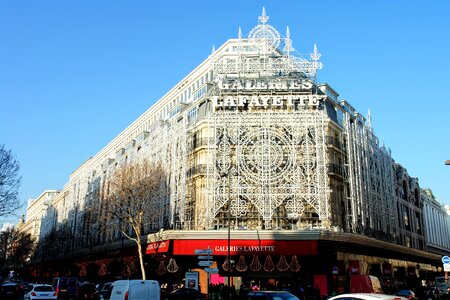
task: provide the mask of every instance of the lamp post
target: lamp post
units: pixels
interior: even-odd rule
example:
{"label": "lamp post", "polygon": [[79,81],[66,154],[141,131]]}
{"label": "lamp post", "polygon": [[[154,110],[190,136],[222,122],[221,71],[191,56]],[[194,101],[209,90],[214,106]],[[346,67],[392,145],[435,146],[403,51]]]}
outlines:
{"label": "lamp post", "polygon": [[[447,271],[445,271],[445,280],[448,284],[449,278],[449,276]],[[450,160],[446,160],[445,163],[445,165],[450,165]]]}
{"label": "lamp post", "polygon": [[232,297],[231,296],[232,291],[231,286],[231,276],[232,266],[230,252],[231,236],[231,231],[230,204],[230,179],[228,174],[228,181],[229,185],[228,190],[228,203],[227,208],[228,214],[228,221],[227,219],[228,225],[228,245],[227,249],[228,253],[227,252],[229,262],[228,275],[228,280],[229,296],[229,300],[231,300]]}
{"label": "lamp post", "polygon": [[229,292],[228,295],[228,299],[231,300],[232,296],[231,295],[231,269],[232,271],[231,254],[231,214],[230,210],[231,198],[231,186],[230,173],[229,171],[225,172],[225,171],[220,174],[222,178],[227,177],[228,185],[228,189],[227,210],[227,227],[228,225],[227,232],[228,232],[227,239],[227,249],[228,271],[228,288]]}

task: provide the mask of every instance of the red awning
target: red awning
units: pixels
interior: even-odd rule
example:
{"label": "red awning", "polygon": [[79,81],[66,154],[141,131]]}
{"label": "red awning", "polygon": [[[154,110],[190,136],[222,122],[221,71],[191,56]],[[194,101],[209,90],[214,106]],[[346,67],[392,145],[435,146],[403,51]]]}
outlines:
{"label": "red awning", "polygon": [[146,250],[145,254],[149,254],[164,253],[168,252],[170,243],[170,240],[162,240],[164,241],[153,242],[148,244]]}
{"label": "red awning", "polygon": [[[283,240],[236,240],[234,239],[230,241],[230,255],[249,255],[253,254],[294,255],[317,255],[317,241],[305,241]],[[228,242],[227,238],[222,240],[173,240],[173,255],[195,255],[195,250],[212,249],[212,255],[222,255],[226,256],[228,253]]]}

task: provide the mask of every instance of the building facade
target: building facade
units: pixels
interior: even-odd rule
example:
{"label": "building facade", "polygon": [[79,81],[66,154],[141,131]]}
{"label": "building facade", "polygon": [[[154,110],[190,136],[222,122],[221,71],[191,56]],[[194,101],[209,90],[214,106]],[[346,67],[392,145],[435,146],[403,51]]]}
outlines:
{"label": "building facade", "polygon": [[31,238],[38,242],[40,238],[41,234],[44,235],[51,229],[45,223],[41,222],[46,219],[48,208],[52,206],[53,200],[60,191],[54,190],[45,190],[40,196],[35,199],[31,199],[28,201],[26,218],[25,221],[20,228],[21,231],[27,234],[30,234]]}
{"label": "building facade", "polygon": [[316,73],[323,67],[315,44],[309,57],[300,57],[294,50],[288,28],[284,37],[269,23],[264,8],[258,23],[244,39],[239,29],[238,38],[228,40],[105,147],[73,172],[63,190],[55,195],[42,223],[41,235],[63,227],[74,241],[67,251],[87,249],[100,253],[122,238],[118,231],[108,236],[88,213],[100,203],[106,180],[124,164],[145,159],[162,164],[167,175],[165,197],[148,213],[145,231],[148,235],[149,270],[156,276],[198,268],[195,250],[212,249],[214,272],[243,281],[250,278],[271,278],[274,284],[285,280],[300,285],[319,283],[323,293],[345,290],[346,275],[364,273],[394,277],[404,284],[408,275],[435,270],[440,256],[427,252],[419,181],[409,176],[405,169],[392,158],[389,151],[379,142],[371,125],[371,117],[362,115],[328,85],[317,82]]}
{"label": "building facade", "polygon": [[421,195],[424,207],[423,207],[425,222],[425,226],[428,250],[434,252],[444,255],[448,255],[448,250],[450,247],[450,234],[448,226],[448,222],[449,216],[444,206],[441,206],[439,202],[438,202],[430,189],[424,189],[421,191]]}

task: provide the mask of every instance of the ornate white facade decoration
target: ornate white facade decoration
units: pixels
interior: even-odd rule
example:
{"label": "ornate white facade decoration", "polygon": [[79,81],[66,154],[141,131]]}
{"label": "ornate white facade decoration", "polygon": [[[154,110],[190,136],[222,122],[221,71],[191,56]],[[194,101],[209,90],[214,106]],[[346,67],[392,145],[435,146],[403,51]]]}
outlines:
{"label": "ornate white facade decoration", "polygon": [[[223,75],[238,74],[242,76],[258,73],[262,75],[270,76],[287,75],[293,72],[300,72],[307,76],[315,77],[317,71],[323,67],[322,63],[318,61],[320,56],[315,45],[314,52],[310,54],[311,60],[298,56],[290,55],[293,50],[289,29],[287,29],[287,38],[282,38],[277,30],[267,23],[269,18],[266,14],[264,7],[263,9],[262,16],[259,17],[259,24],[251,30],[248,39],[241,40],[241,36],[239,34],[239,51],[245,52],[248,55],[235,57],[222,56],[214,60],[214,69],[217,75]],[[282,49],[278,46],[285,45]],[[286,55],[279,55],[284,53]]]}
{"label": "ornate white facade decoration", "polygon": [[[323,227],[330,226],[330,192],[327,171],[326,136],[328,120],[325,113],[316,106],[297,107],[273,99],[271,107],[266,94],[278,89],[279,95],[289,95],[293,97],[303,97],[316,94],[312,82],[317,70],[322,67],[316,47],[311,61],[289,55],[293,49],[288,28],[286,39],[282,38],[276,29],[267,24],[268,18],[263,7],[263,12],[259,19],[259,24],[251,30],[247,40],[241,40],[241,30],[236,51],[232,54],[213,57],[214,86],[210,96],[216,96],[215,107],[219,107],[217,98],[224,99],[220,109],[213,110],[208,119],[208,126],[213,137],[209,141],[209,156],[207,164],[207,181],[206,222],[208,227],[213,227],[219,216],[225,211],[231,214],[236,226],[240,225],[252,227],[269,229],[280,226],[273,217],[282,215],[286,220],[288,215],[304,216],[305,211],[316,213]],[[296,80],[311,87],[303,89],[291,89],[290,85]],[[278,47],[284,43],[284,53]],[[262,104],[258,102],[257,96],[261,96]]]}
{"label": "ornate white facade decoration", "polygon": [[327,177],[325,143],[326,121],[322,111],[312,112],[300,111],[295,113],[268,111],[270,112],[241,114],[230,112],[216,112],[211,116],[209,125],[215,134],[210,146],[212,156],[208,164],[208,181],[207,188],[210,195],[207,203],[208,223],[210,227],[221,209],[229,203],[229,209],[233,218],[245,220],[250,223],[262,224],[248,216],[253,207],[258,214],[255,219],[261,218],[264,222],[264,228],[269,229],[276,226],[272,219],[277,210],[282,206],[284,215],[298,214],[301,218],[305,209],[317,212],[320,220],[325,221],[330,219],[329,192]]}

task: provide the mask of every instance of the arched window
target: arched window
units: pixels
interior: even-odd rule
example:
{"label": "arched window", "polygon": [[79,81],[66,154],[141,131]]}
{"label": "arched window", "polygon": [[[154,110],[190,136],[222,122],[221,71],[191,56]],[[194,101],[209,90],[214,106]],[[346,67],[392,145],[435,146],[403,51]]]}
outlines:
{"label": "arched window", "polygon": [[407,184],[405,180],[403,182],[403,193],[402,198],[405,200],[407,200],[408,190]]}

